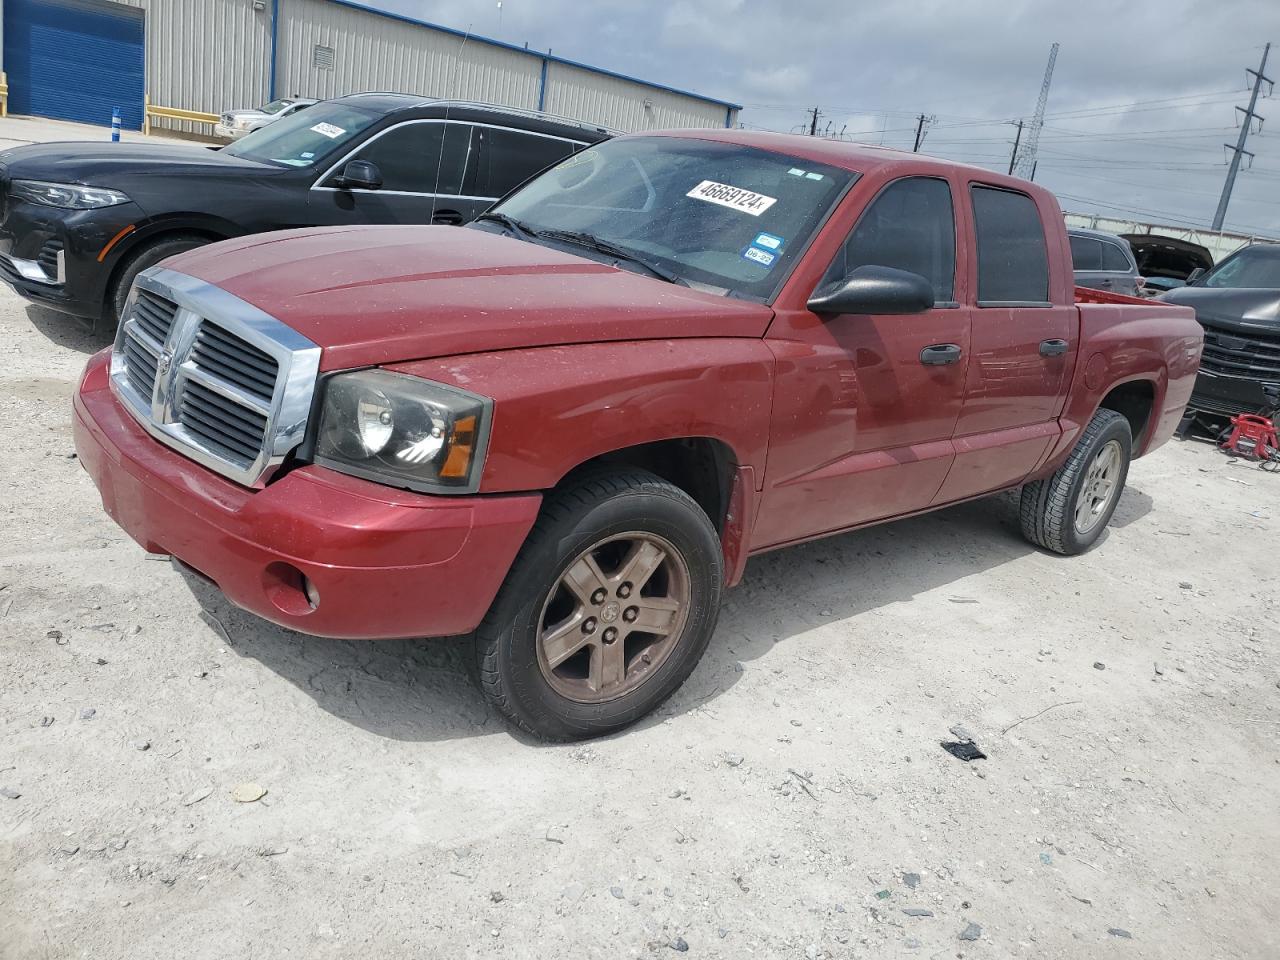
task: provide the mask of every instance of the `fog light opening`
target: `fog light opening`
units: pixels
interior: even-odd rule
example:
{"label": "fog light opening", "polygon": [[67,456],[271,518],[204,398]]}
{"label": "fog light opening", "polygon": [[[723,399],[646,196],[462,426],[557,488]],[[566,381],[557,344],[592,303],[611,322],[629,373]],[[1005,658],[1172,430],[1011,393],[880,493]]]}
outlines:
{"label": "fog light opening", "polygon": [[318,588],[311,580],[304,575],[302,577],[303,588],[308,602],[312,610],[318,608],[320,601],[320,596]]}

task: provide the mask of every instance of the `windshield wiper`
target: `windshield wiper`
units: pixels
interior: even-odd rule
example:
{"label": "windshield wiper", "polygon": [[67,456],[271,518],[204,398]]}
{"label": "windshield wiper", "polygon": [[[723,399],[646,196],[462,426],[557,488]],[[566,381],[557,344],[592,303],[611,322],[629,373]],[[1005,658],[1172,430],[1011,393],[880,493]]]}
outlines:
{"label": "windshield wiper", "polygon": [[656,277],[670,283],[688,287],[688,282],[678,275],[640,255],[587,232],[546,229],[537,231],[537,237],[557,240],[589,248],[619,260],[637,264]]}
{"label": "windshield wiper", "polygon": [[478,221],[491,221],[505,227],[518,238],[530,242],[535,242],[539,233],[518,220],[500,212],[485,212],[474,219]]}

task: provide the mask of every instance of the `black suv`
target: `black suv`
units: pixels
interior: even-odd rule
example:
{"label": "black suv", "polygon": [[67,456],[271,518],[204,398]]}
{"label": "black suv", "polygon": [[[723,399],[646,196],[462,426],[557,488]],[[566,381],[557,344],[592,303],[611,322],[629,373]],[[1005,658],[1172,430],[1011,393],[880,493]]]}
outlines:
{"label": "black suv", "polygon": [[319,103],[221,147],[127,143],[63,143],[22,146],[0,153],[0,277],[24,297],[66,313],[114,324],[136,274],[165,258],[196,246],[244,234],[296,227],[359,224],[466,223],[533,174],[611,134],[606,130],[529,111],[397,94],[365,93]]}

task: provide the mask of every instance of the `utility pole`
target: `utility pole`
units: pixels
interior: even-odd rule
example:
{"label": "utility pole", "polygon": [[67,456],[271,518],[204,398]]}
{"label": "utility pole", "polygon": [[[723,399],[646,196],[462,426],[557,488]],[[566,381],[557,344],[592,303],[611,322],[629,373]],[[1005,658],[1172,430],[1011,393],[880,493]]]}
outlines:
{"label": "utility pole", "polygon": [[1008,174],[1012,175],[1018,153],[1018,149],[1023,128],[1023,120],[1017,121],[1017,131],[1009,163]]}
{"label": "utility pole", "polygon": [[819,109],[816,105],[812,111],[812,117],[810,125],[809,134],[811,136],[816,136],[817,123],[819,116]]}
{"label": "utility pole", "polygon": [[1274,83],[1264,75],[1270,47],[1270,43],[1266,43],[1258,71],[1250,69],[1246,72],[1254,77],[1253,86],[1248,108],[1244,110],[1237,106],[1236,110],[1244,113],[1238,140],[1233,149],[1229,143],[1225,145],[1228,149],[1232,149],[1233,153],[1223,190],[1215,214],[1212,224],[1213,231],[1221,231],[1239,169],[1242,156],[1249,155],[1251,162],[1254,155],[1244,149],[1254,118],[1258,121],[1260,131],[1263,118],[1254,112],[1263,82],[1268,83],[1274,89]]}
{"label": "utility pole", "polygon": [[918,118],[918,122],[915,137],[915,142],[913,148],[913,152],[918,152],[922,142],[924,127],[926,120],[926,116],[922,113]]}
{"label": "utility pole", "polygon": [[1046,106],[1059,46],[1055,41],[1052,45],[1037,104],[1035,115],[1028,128],[1024,147],[1019,155],[1013,172],[1022,177],[1029,178],[1036,163],[1039,136],[1043,125]]}

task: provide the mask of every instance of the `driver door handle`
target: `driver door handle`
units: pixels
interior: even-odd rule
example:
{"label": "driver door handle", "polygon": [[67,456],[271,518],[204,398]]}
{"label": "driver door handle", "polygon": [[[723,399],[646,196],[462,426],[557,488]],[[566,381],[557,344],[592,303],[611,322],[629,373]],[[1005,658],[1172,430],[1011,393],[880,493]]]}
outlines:
{"label": "driver door handle", "polygon": [[920,351],[920,362],[925,365],[945,365],[955,363],[962,357],[962,350],[959,345],[945,343],[926,346]]}
{"label": "driver door handle", "polygon": [[1067,352],[1069,344],[1066,340],[1060,339],[1048,339],[1041,342],[1039,348],[1040,355],[1044,357],[1055,357],[1063,355]]}

